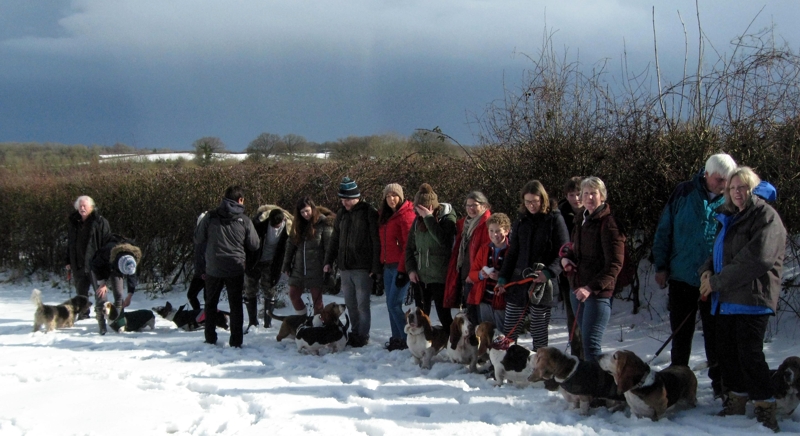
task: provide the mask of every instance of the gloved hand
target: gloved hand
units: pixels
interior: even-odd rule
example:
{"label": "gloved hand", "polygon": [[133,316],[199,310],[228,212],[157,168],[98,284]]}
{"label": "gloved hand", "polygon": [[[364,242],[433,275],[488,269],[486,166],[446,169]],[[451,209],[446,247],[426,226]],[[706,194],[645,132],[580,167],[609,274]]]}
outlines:
{"label": "gloved hand", "polygon": [[403,272],[398,272],[395,279],[395,286],[399,289],[400,289],[410,282],[409,278],[407,274]]}

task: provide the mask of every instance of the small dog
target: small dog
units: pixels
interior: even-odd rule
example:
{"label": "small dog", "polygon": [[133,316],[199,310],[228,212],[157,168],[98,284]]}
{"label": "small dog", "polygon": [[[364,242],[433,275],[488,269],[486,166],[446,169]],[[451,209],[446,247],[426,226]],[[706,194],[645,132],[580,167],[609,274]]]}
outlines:
{"label": "small dog", "polygon": [[613,353],[601,355],[599,361],[601,367],[612,374],[617,385],[617,393],[624,393],[625,398],[632,412],[638,417],[648,417],[655,421],[661,418],[668,409],[680,401],[685,403],[692,407],[696,405],[697,380],[695,374],[686,366],[671,366],[661,371],[653,371],[648,364],[631,351],[621,350]]}
{"label": "small dog", "polygon": [[331,302],[326,305],[320,314],[312,316],[304,315],[294,315],[284,316],[274,315],[271,309],[268,315],[273,319],[278,320],[282,322],[278,333],[275,339],[279,342],[283,339],[289,337],[295,340],[298,328],[304,325],[307,326],[320,327],[330,324],[335,324],[336,322],[346,310],[346,305]]}
{"label": "small dog", "polygon": [[[185,309],[186,305],[180,306],[176,311],[168,300],[165,306],[160,306],[154,307],[151,309],[163,318],[174,322],[177,327],[187,331],[193,331],[204,328],[205,316],[203,309]],[[230,314],[227,312],[218,310],[216,318],[216,326],[226,330],[230,327],[228,323]]]}
{"label": "small dog", "polygon": [[453,320],[450,329],[450,335],[448,341],[447,353],[450,360],[455,363],[468,364],[470,372],[476,372],[477,368],[479,340],[475,333],[475,327],[468,319],[466,313],[459,313]]}
{"label": "small dog", "polygon": [[345,313],[346,323],[344,324],[338,319],[331,323],[326,324],[320,327],[308,326],[300,326],[297,331],[295,341],[299,352],[307,352],[318,355],[322,349],[326,348],[335,353],[344,350],[347,343],[348,335],[350,324],[349,316]]}
{"label": "small dog", "polygon": [[46,333],[57,328],[73,327],[77,317],[91,307],[91,303],[87,297],[78,295],[56,306],[42,304],[41,293],[38,289],[34,289],[31,296],[31,299],[37,307],[34,316],[33,332],[38,332],[43,326]]}
{"label": "small dog", "polygon": [[579,361],[576,357],[567,355],[553,347],[538,348],[534,358],[534,368],[528,381],[535,382],[550,379],[555,380],[559,385],[559,391],[569,404],[571,409],[579,408],[581,415],[588,415],[590,405],[593,399],[597,398],[607,400],[606,405],[613,408],[624,405],[625,395],[619,393],[613,376],[603,370],[597,362],[591,362]]}
{"label": "small dog", "polygon": [[772,375],[772,380],[773,388],[777,404],[778,413],[785,415],[791,415],[800,403],[800,357],[792,356],[786,358]]}
{"label": "small dog", "polygon": [[487,355],[494,370],[495,386],[501,385],[507,380],[521,386],[528,385],[528,378],[533,370],[533,355],[531,351],[519,345],[515,345],[513,340],[507,337],[497,330],[492,322],[482,322],[476,329],[476,335],[479,339],[478,358],[480,359]]}
{"label": "small dog", "polygon": [[421,308],[417,307],[413,311],[410,309],[405,313],[406,317],[406,324],[404,331],[407,335],[407,344],[416,364],[425,369],[430,369],[432,364],[432,358],[437,354],[446,346],[448,339],[448,332],[441,326],[432,326],[429,318]]}
{"label": "small dog", "polygon": [[106,318],[109,322],[109,326],[117,333],[121,330],[127,332],[138,331],[144,327],[148,327],[153,331],[155,324],[155,317],[152,311],[144,309],[127,312],[123,309],[118,309],[112,302],[105,302],[103,310]]}

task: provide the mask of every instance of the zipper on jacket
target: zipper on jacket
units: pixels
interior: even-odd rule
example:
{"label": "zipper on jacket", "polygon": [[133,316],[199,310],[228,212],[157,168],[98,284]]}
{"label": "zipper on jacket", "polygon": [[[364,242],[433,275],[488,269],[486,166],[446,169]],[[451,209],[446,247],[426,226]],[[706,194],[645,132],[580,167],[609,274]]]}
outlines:
{"label": "zipper on jacket", "polygon": [[307,276],[307,270],[306,251],[306,241],[304,241],[303,244],[303,262],[304,270],[303,275],[304,277]]}

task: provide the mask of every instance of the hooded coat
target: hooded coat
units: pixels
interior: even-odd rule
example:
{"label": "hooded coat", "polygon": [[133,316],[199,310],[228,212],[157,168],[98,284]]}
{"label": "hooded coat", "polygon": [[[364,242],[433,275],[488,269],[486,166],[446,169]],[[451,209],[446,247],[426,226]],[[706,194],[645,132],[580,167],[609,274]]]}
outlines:
{"label": "hooded coat", "polygon": [[330,247],[332,233],[336,215],[324,207],[316,206],[320,213],[320,217],[314,228],[315,232],[311,239],[303,240],[296,243],[289,237],[281,269],[289,274],[289,285],[303,288],[321,288],[324,283],[324,275],[323,271],[325,254]]}
{"label": "hooded coat", "polygon": [[[461,274],[457,265],[458,259],[458,251],[461,245],[463,237],[463,229],[466,217],[459,219],[456,223],[455,239],[450,257],[445,285],[444,307],[451,308],[458,308],[457,295],[458,282]],[[485,260],[478,257],[478,252],[480,248],[486,245],[490,242],[486,222],[491,215],[491,211],[487,209],[481,216],[475,218],[479,220],[473,231],[468,245],[466,262],[467,260],[471,266],[474,262],[484,262]]]}
{"label": "hooded coat", "polygon": [[[435,283],[445,284],[449,262],[456,230],[456,215],[451,205],[447,203],[439,203],[438,213],[427,216],[423,219],[417,216],[410,229],[405,252],[406,269],[409,273],[416,272],[421,280],[426,284]],[[424,224],[425,230],[421,230]]]}
{"label": "hooded coat", "polygon": [[406,273],[405,258],[405,248],[411,226],[415,218],[415,214],[412,201],[405,200],[389,218],[385,223],[379,225],[379,232],[381,244],[381,249],[380,260],[382,264],[398,264],[398,272]]}
{"label": "hooded coat", "polygon": [[121,272],[119,268],[119,259],[125,255],[131,255],[137,263],[137,271],[142,255],[140,248],[133,245],[130,241],[123,237],[116,235],[112,235],[109,241],[99,250],[95,254],[92,261],[92,271],[95,279],[105,281],[109,279],[112,275],[118,277],[125,277],[127,282],[128,289],[128,293],[133,294],[138,284],[138,279],[137,274],[130,275],[126,275]]}
{"label": "hooded coat", "polygon": [[95,254],[108,240],[111,236],[110,226],[107,220],[98,213],[97,209],[94,209],[84,222],[77,210],[70,215],[68,221],[68,235],[67,252],[65,257],[65,261],[75,273],[84,273],[88,274],[91,270],[92,260]]}
{"label": "hooded coat", "polygon": [[336,215],[330,246],[325,257],[325,265],[331,265],[336,262],[340,270],[366,270],[370,273],[377,275],[381,274],[380,257],[380,239],[378,233],[378,214],[376,209],[362,199],[348,211],[343,207]]}
{"label": "hooded coat", "polygon": [[257,250],[253,252],[249,252],[247,258],[247,270],[250,271],[259,262],[267,238],[266,235],[270,227],[268,218],[272,210],[279,209],[283,211],[286,219],[284,227],[280,235],[270,267],[269,276],[271,281],[270,286],[274,286],[280,278],[285,253],[293,222],[292,214],[276,205],[268,204],[259,207],[252,221],[259,239],[259,246]]}
{"label": "hooded coat", "polygon": [[256,251],[259,246],[258,236],[251,220],[244,213],[244,205],[224,197],[218,208],[205,215],[196,229],[195,236],[195,244],[206,244],[205,258],[206,262],[206,273],[214,277],[233,277],[244,274],[247,253]]}

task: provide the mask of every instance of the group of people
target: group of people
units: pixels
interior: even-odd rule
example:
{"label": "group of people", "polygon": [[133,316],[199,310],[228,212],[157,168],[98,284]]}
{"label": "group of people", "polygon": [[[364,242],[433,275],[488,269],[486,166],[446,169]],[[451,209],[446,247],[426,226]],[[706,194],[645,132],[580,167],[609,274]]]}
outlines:
{"label": "group of people", "polygon": [[[305,197],[298,201],[292,214],[276,206],[259,209],[255,222],[244,214],[244,193],[237,185],[227,189],[219,206],[199,218],[195,231],[195,275],[188,294],[192,306],[199,309],[198,290],[205,288],[205,341],[214,344],[217,339],[214,321],[221,290],[226,287],[230,304],[230,346],[242,346],[244,303],[252,326],[256,324],[259,289],[264,298],[265,326],[271,325],[268,313],[275,303],[274,286],[282,274],[288,277],[290,303],[299,314],[307,313],[301,294],[310,290],[314,314],[322,312],[322,289],[337,266],[353,330],[347,344],[357,348],[369,343],[371,321],[370,296],[378,279],[383,281],[392,336],[385,346],[390,351],[407,348],[403,304],[411,299],[428,314],[434,306],[440,323],[448,330],[453,320],[451,309],[465,310],[472,324],[491,320],[509,338],[518,338],[528,317],[533,351],[547,346],[551,311],[560,298],[567,308],[572,354],[583,360],[596,361],[601,354],[602,339],[610,317],[616,281],[625,260],[625,236],[613,216],[604,182],[596,177],[572,177],[564,184],[561,202],[551,198],[540,180],[531,180],[520,189],[518,210],[514,221],[504,213],[492,213],[489,200],[481,191],[470,191],[461,205],[463,217],[457,218],[456,206],[440,201],[432,186],[424,182],[411,199],[406,199],[403,187],[395,182],[385,186],[378,209],[362,199],[358,183],[344,177],[337,193],[342,206],[336,214]],[[660,217],[652,251],[658,285],[669,290],[670,325],[673,331],[672,365],[688,365],[696,316],[700,312],[710,376],[715,396],[723,397],[722,415],[744,414],[746,401],[754,400],[757,420],[777,430],[775,403],[762,346],[769,316],[776,313],[787,231],[769,202],[775,200],[776,190],[747,167],[737,167],[730,155],[716,154],[707,159],[704,169],[676,188]],[[85,294],[94,283],[97,298],[105,299],[104,279],[91,267],[95,253],[112,240],[108,222],[96,213],[92,200],[84,195],[75,202],[76,213],[70,217],[69,258],[78,292]],[[116,250],[107,260],[105,280],[111,277],[116,303],[127,304],[131,299],[121,300],[121,277],[135,276],[136,253]],[[105,332],[102,314],[97,314],[101,333]]]}

